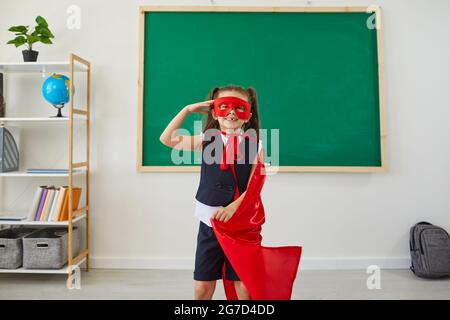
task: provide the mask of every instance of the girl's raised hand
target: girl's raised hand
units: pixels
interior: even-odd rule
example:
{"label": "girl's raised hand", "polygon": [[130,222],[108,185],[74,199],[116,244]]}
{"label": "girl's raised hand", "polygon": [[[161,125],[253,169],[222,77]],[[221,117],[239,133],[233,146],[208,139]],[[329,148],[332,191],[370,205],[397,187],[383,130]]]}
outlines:
{"label": "girl's raised hand", "polygon": [[191,113],[199,113],[208,114],[210,109],[211,104],[213,103],[214,99],[213,100],[209,100],[192,104],[186,106],[185,108]]}

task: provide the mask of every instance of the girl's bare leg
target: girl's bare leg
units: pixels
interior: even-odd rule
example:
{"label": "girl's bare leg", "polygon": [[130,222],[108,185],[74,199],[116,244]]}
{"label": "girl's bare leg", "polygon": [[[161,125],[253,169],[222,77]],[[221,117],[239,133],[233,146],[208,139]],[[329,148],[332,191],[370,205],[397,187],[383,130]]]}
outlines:
{"label": "girl's bare leg", "polygon": [[249,300],[250,298],[250,296],[247,290],[244,285],[241,281],[234,281],[236,292],[237,295],[239,300]]}
{"label": "girl's bare leg", "polygon": [[211,300],[213,296],[215,289],[216,285],[216,281],[214,280],[212,281],[195,281],[195,288],[194,299],[197,300]]}

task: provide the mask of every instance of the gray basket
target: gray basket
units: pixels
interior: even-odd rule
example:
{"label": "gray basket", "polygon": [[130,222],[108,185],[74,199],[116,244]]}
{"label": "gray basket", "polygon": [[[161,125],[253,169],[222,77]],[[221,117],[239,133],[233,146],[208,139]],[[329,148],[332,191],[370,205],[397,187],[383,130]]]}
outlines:
{"label": "gray basket", "polygon": [[[68,262],[68,228],[64,227],[65,228],[48,228],[39,230],[32,233],[23,238],[23,267],[29,269],[60,269]],[[77,227],[73,227],[73,234],[72,244],[73,252],[73,258],[79,254],[80,240],[79,231]]]}
{"label": "gray basket", "polygon": [[27,235],[35,231],[35,229],[29,228],[24,228],[20,227],[22,228],[17,228],[0,230],[0,269],[14,269],[19,268],[22,264],[23,251],[22,238]]}

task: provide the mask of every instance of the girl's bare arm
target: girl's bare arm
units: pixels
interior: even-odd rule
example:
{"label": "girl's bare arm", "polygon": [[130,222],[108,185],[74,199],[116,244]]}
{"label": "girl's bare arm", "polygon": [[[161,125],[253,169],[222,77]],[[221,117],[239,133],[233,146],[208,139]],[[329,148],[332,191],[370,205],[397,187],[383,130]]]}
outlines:
{"label": "girl's bare arm", "polygon": [[214,100],[208,100],[202,102],[191,104],[184,107],[170,122],[162,133],[160,137],[160,141],[165,145],[172,148],[183,150],[188,150],[192,151],[198,148],[201,142],[201,135],[179,135],[178,131],[185,120],[190,113],[202,113],[207,114],[209,111],[209,107]]}

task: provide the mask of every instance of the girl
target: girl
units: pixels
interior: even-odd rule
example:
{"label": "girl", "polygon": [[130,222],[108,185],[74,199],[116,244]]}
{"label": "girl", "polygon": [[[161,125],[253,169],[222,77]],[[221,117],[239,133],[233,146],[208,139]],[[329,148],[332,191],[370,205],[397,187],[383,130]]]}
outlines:
{"label": "girl", "polygon": [[[210,92],[207,101],[199,102],[185,106],[171,121],[161,135],[160,141],[167,146],[181,150],[202,151],[202,158],[200,184],[196,196],[196,207],[195,212],[200,221],[197,242],[194,277],[195,283],[195,299],[211,299],[214,293],[216,285],[216,280],[222,278],[223,265],[225,264],[225,279],[233,282],[238,299],[250,299],[249,293],[234,270],[224,253],[211,226],[210,219],[215,219],[225,223],[231,219],[245,196],[246,189],[256,166],[256,156],[263,160],[263,153],[259,136],[259,117],[256,91],[252,88],[245,89],[239,86],[230,85],[221,88],[215,87]],[[207,115],[204,131],[199,135],[189,136],[177,135],[177,131],[185,120],[189,113],[201,113]]]}

